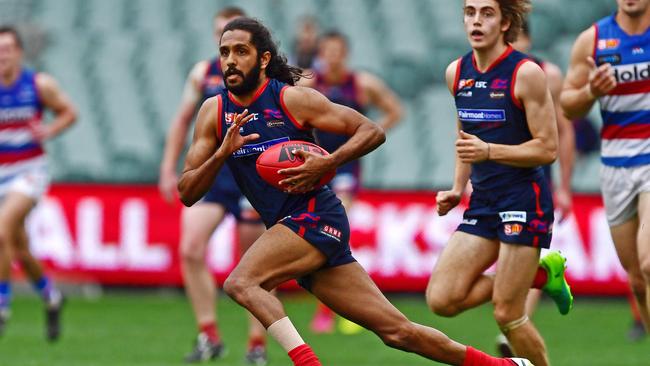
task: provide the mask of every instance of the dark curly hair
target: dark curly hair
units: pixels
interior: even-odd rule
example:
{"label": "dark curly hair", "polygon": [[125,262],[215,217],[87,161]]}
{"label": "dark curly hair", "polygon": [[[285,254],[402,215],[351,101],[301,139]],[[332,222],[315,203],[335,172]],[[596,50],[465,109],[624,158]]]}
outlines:
{"label": "dark curly hair", "polygon": [[288,64],[286,57],[278,52],[278,48],[272,37],[270,32],[259,20],[246,17],[241,17],[235,19],[227,24],[222,33],[235,30],[242,30],[251,34],[251,42],[255,47],[258,53],[258,57],[268,51],[271,55],[271,59],[265,71],[267,77],[276,79],[293,86],[299,80],[305,76],[302,69]]}

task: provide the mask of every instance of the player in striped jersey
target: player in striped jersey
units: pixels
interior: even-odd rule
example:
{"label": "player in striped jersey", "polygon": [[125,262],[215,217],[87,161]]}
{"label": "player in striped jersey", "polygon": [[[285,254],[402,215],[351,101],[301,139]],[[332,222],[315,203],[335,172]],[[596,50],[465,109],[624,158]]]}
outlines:
{"label": "player in striped jersey", "polygon": [[[24,221],[32,209],[47,190],[49,183],[46,158],[42,143],[47,140],[56,136],[71,126],[76,119],[76,109],[51,76],[41,73],[37,73],[23,66],[23,46],[17,31],[11,27],[0,27],[0,335],[9,317],[11,291],[9,279],[11,270],[11,260],[15,259],[19,261],[23,269],[45,302],[46,314],[46,338],[51,341],[58,339],[60,332],[59,318],[63,299],[61,294],[49,277],[45,275],[39,263],[31,254]],[[50,124],[42,124],[42,116],[45,109],[50,109],[56,116]]]}
{"label": "player in striped jersey", "polygon": [[573,119],[586,115],[598,99],[603,120],[601,158],[601,188],[611,234],[621,263],[627,272],[631,287],[639,307],[641,317],[647,330],[650,323],[649,303],[650,289],[650,0],[617,0],[618,9],[616,13],[602,19],[579,35],[573,47],[569,68],[561,97],[561,102],[567,116]]}

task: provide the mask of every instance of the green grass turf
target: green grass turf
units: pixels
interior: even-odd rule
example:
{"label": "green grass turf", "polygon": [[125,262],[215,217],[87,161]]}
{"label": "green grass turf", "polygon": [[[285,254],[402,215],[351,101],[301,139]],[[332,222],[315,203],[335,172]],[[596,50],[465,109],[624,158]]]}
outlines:
{"label": "green grass turf", "polygon": [[[20,296],[13,301],[13,316],[6,333],[0,340],[0,366],[61,365],[69,366],[138,365],[181,365],[182,356],[190,349],[195,332],[189,307],[184,297],[176,295],[110,293],[98,300],[92,301],[72,297],[68,300],[64,322],[65,326],[63,338],[56,344],[49,344],[44,341],[42,304],[34,297]],[[650,340],[630,344],[625,337],[630,321],[628,306],[624,300],[578,300],[574,311],[566,317],[560,316],[551,302],[543,302],[534,318],[545,338],[554,365],[650,366]],[[308,324],[315,305],[314,299],[306,295],[284,295],[282,299],[293,321],[322,360],[324,365],[341,366],[412,366],[437,364],[412,355],[387,348],[370,332],[349,336],[339,335],[313,335],[308,330]],[[452,319],[439,318],[429,313],[421,296],[392,296],[394,303],[414,321],[436,327],[459,341],[493,353],[497,329],[491,317],[491,306],[485,306]],[[220,330],[229,350],[228,357],[210,364],[219,365],[243,365],[246,337],[246,317],[238,306],[226,298],[219,300]],[[290,365],[289,358],[272,340],[269,349],[272,365]]]}

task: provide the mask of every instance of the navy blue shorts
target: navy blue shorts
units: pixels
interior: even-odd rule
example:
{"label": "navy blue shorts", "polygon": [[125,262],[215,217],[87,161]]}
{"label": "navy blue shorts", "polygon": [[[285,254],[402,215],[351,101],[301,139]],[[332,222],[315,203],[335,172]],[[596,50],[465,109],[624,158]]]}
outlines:
{"label": "navy blue shorts", "polygon": [[225,165],[209,189],[199,202],[208,203],[215,203],[223,206],[227,212],[231,213],[235,217],[238,222],[255,223],[262,223],[262,220],[252,207],[248,200],[243,195],[239,189],[229,169]]}
{"label": "navy blue shorts", "polygon": [[457,230],[489,239],[497,239],[504,243],[524,245],[539,248],[549,248],[552,236],[552,229],[554,218],[554,211],[552,195],[546,179],[539,179],[535,181],[515,184],[505,189],[497,191],[474,191],[471,196],[469,206],[464,214],[462,223],[458,226]]}
{"label": "navy blue shorts", "polygon": [[[324,202],[319,202],[315,196],[307,202],[304,207],[295,210],[289,215],[277,222],[283,224],[322,252],[328,258],[323,268],[329,268],[351,263],[356,261],[352,255],[349,244],[350,232],[349,222],[344,208],[338,199],[328,199]],[[310,292],[311,286],[311,279],[308,275],[298,279],[298,284]]]}

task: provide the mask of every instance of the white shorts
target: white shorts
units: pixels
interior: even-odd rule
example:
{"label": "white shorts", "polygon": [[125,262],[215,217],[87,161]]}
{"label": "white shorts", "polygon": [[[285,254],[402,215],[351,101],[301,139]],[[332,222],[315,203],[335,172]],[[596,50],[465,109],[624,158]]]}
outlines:
{"label": "white shorts", "polygon": [[650,165],[644,165],[630,168],[616,167],[601,165],[601,189],[608,222],[610,226],[614,226],[619,225],[627,221],[636,216],[638,209],[638,195],[644,192],[650,192]]}
{"label": "white shorts", "polygon": [[50,176],[49,176],[46,164],[37,164],[18,170],[15,174],[2,175],[3,170],[0,165],[0,199],[4,199],[6,195],[12,192],[15,192],[23,194],[31,198],[36,202],[47,192],[50,182]]}

